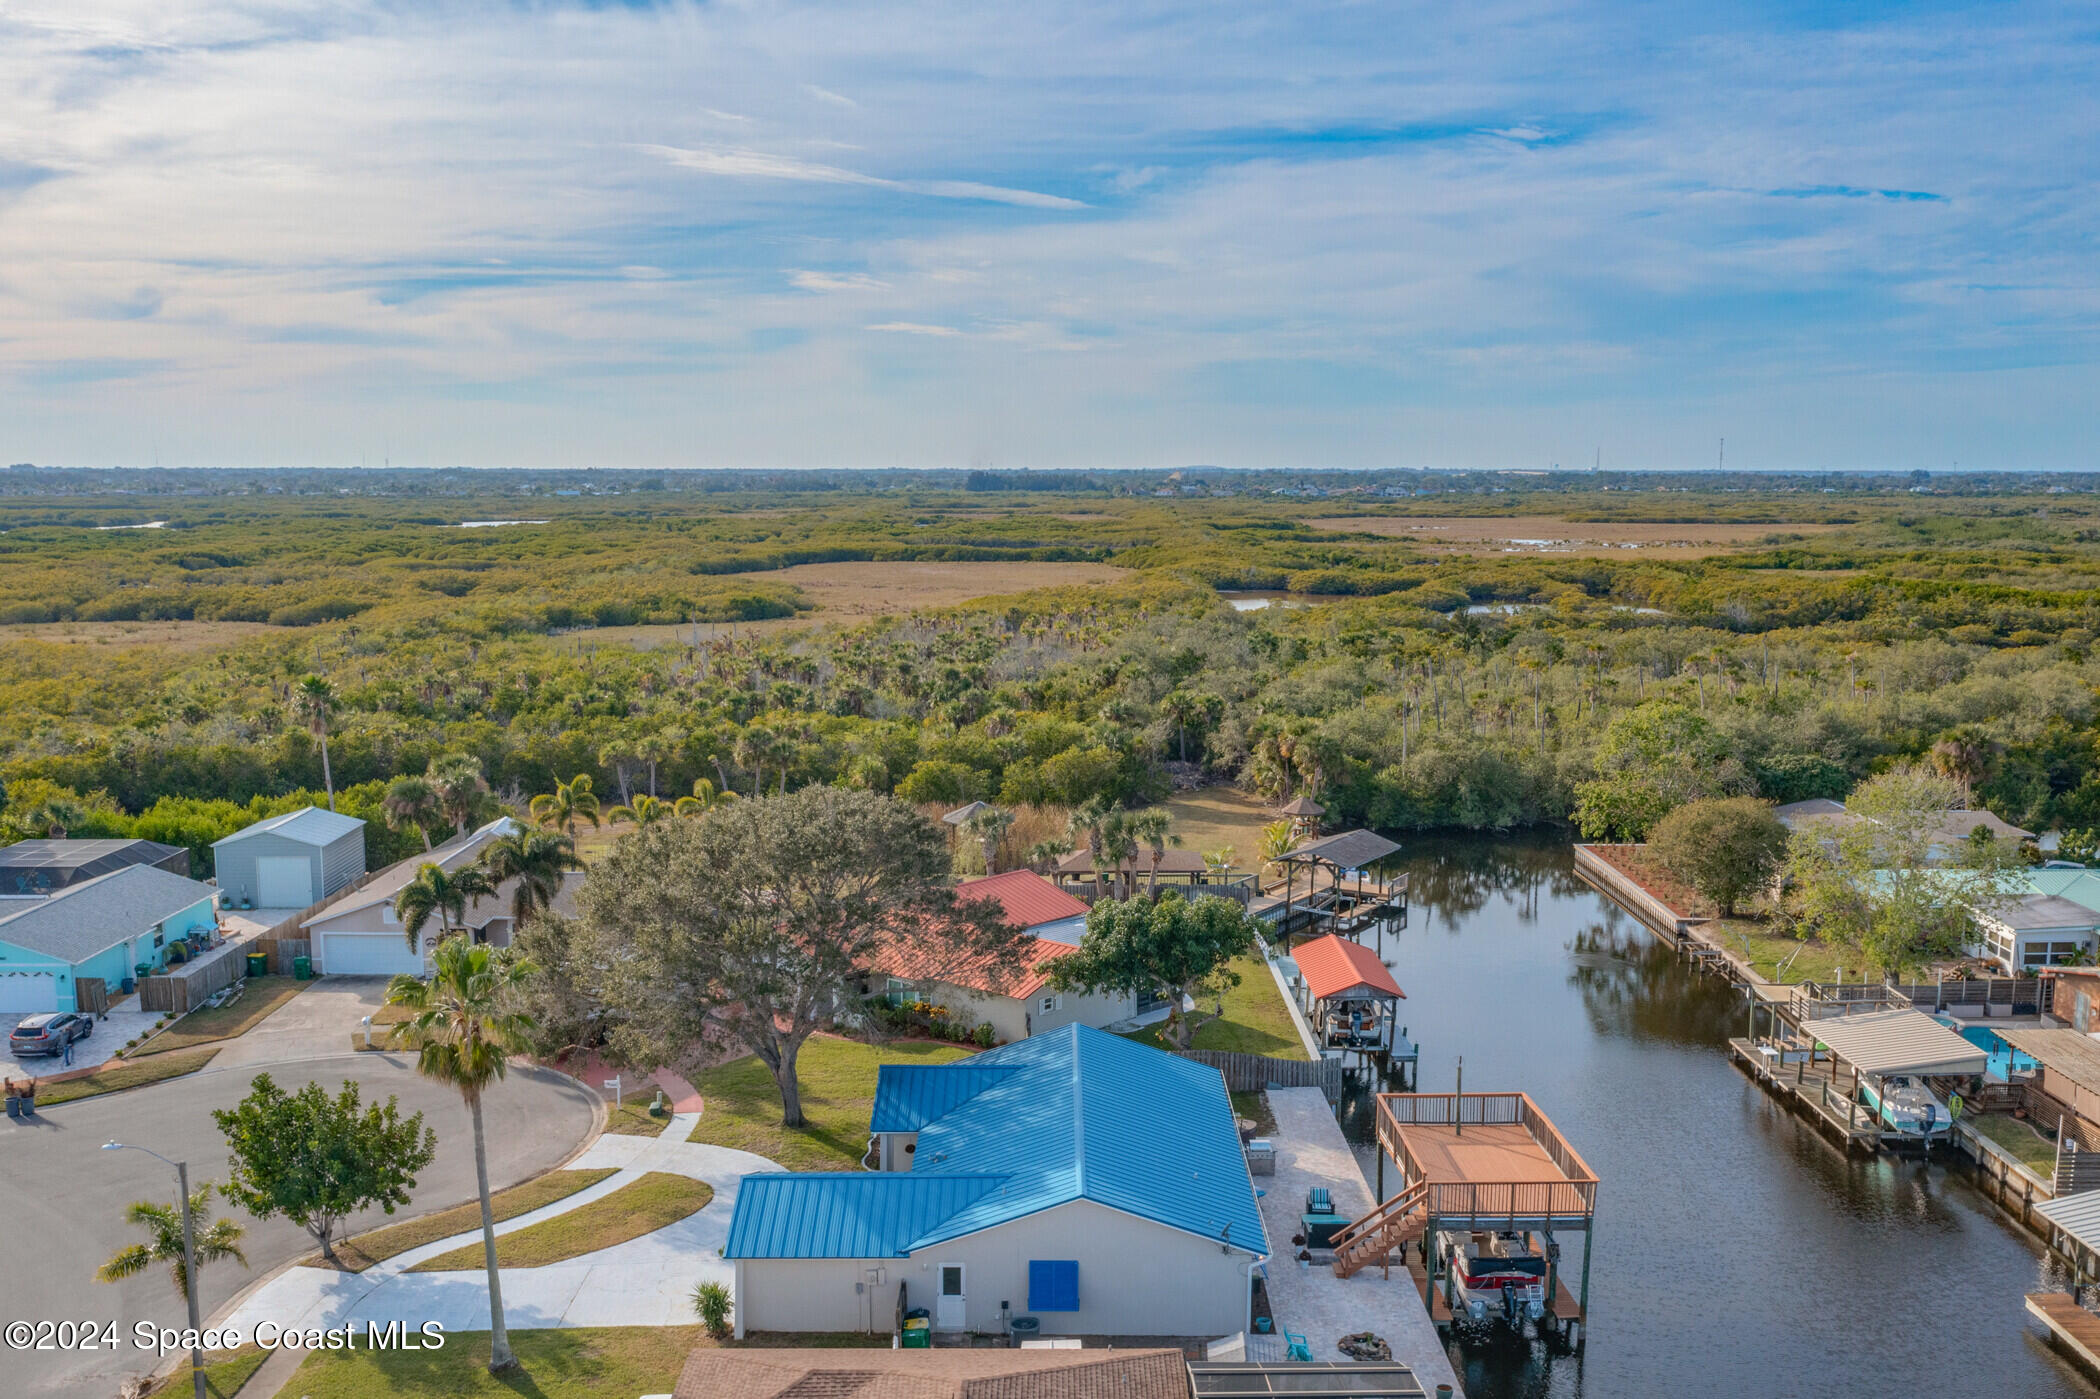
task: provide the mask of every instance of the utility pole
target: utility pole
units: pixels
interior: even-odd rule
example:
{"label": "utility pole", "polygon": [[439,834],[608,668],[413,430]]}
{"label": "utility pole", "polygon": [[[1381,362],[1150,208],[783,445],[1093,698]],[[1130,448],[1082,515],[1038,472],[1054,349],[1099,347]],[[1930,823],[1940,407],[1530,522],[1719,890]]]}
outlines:
{"label": "utility pole", "polygon": [[138,1149],[173,1167],[177,1174],[180,1204],[182,1213],[185,1287],[191,1347],[193,1390],[194,1399],[207,1399],[201,1352],[201,1323],[198,1293],[201,1282],[196,1264],[193,1218],[187,1181],[187,1162],[172,1162],[147,1148],[110,1141],[103,1145],[102,1150]]}

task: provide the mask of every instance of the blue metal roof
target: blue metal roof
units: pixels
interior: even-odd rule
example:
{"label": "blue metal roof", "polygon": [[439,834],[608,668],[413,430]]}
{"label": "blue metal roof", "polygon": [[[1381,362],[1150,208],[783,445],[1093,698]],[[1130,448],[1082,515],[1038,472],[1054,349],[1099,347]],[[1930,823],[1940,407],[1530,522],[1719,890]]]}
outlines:
{"label": "blue metal roof", "polygon": [[742,1177],[724,1256],[730,1258],[877,1258],[906,1256],[913,1241],[939,1221],[951,1217],[1002,1185],[1005,1177],[957,1174],[925,1175],[907,1172],[753,1174]]}
{"label": "blue metal roof", "polygon": [[[910,1172],[747,1177],[739,1194],[726,1257],[895,1257],[1082,1199],[1260,1255],[1269,1250],[1228,1095],[1217,1070],[1088,1027],[1071,1025],[945,1066],[908,1066],[910,1073],[880,1073],[874,1116],[878,1130],[918,1130],[917,1146]],[[953,1196],[939,1190],[940,1182],[968,1183]]]}
{"label": "blue metal roof", "polygon": [[1014,1072],[1012,1067],[981,1064],[981,1057],[958,1064],[886,1064],[878,1067],[878,1080],[871,1133],[915,1132]]}

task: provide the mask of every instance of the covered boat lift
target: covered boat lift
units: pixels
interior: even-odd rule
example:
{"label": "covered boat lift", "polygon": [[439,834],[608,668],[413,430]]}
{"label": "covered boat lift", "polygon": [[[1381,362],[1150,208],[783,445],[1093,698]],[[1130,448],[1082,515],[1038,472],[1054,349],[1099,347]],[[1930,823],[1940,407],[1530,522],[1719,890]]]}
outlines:
{"label": "covered boat lift", "polygon": [[2034,1206],[2033,1215],[2046,1221],[2051,1249],[2072,1261],[2075,1271],[2071,1293],[2030,1293],[2025,1296],[2026,1310],[2048,1328],[2055,1340],[2095,1373],[2100,1375],[2100,1319],[2083,1305],[2084,1292],[2096,1280],[2100,1280],[2100,1189],[2062,1196]]}
{"label": "covered boat lift", "polygon": [[[1380,918],[1407,915],[1407,886],[1404,876],[1386,880],[1370,873],[1370,867],[1401,851],[1400,845],[1370,830],[1360,828],[1300,845],[1275,860],[1285,869],[1284,897],[1277,913],[1279,929],[1286,934],[1305,932],[1352,932]],[[1294,912],[1295,884],[1302,871],[1308,886],[1304,901]],[[1326,890],[1319,888],[1322,869],[1330,876]]]}
{"label": "covered boat lift", "polygon": [[1366,1051],[1393,1055],[1400,1039],[1396,1031],[1397,1002],[1406,995],[1375,953],[1360,944],[1331,933],[1298,946],[1292,957],[1297,967],[1300,1005],[1323,1049]]}
{"label": "covered boat lift", "polygon": [[1731,1052],[1761,1083],[1796,1102],[1846,1143],[1872,1151],[1888,1141],[1913,1142],[1930,1136],[1888,1125],[1861,1100],[1862,1081],[1900,1076],[1928,1079],[1965,1079],[1982,1075],[1989,1065],[1987,1052],[1921,1010],[1902,1008],[1877,1008],[1845,1013],[1845,1003],[1832,1002],[1828,1013],[1791,1018],[1772,1006],[1773,1034],[1730,1041]]}

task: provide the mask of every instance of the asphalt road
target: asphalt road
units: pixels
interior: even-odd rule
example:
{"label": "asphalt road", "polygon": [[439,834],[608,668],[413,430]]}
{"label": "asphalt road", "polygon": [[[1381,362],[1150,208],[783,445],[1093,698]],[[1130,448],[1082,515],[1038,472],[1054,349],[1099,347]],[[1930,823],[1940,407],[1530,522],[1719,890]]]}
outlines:
{"label": "asphalt road", "polygon": [[[111,1138],[136,1144],[190,1164],[192,1184],[226,1177],[226,1150],[209,1112],[240,1100],[255,1073],[266,1069],[287,1089],[315,1080],[332,1090],[357,1078],[368,1102],[395,1094],[404,1112],[421,1110],[438,1136],[438,1157],[419,1177],[413,1201],[396,1220],[459,1203],[476,1193],[470,1119],[456,1092],[419,1078],[406,1054],[344,1054],[328,1058],[206,1071],[185,1079],[41,1110],[35,1126],[0,1118],[0,1323],[17,1319],[117,1322],[122,1350],[111,1352],[0,1351],[0,1390],[9,1395],[61,1395],[108,1399],[125,1375],[154,1369],[155,1356],[130,1349],[130,1327],[142,1320],[179,1328],[186,1324],[183,1305],[163,1267],[119,1284],[97,1283],[93,1272],[104,1260],[140,1236],[122,1217],[126,1204],[143,1198],[169,1204],[176,1197],[174,1171],[139,1151],[101,1152]],[[492,1188],[540,1174],[569,1156],[592,1128],[594,1101],[587,1091],[556,1073],[516,1067],[483,1103]],[[230,1262],[204,1268],[201,1298],[206,1317],[279,1265],[312,1250],[310,1235],[281,1219],[257,1221],[215,1199],[214,1209],[245,1224],[248,1269]],[[390,1221],[374,1210],[349,1224],[348,1233]]]}

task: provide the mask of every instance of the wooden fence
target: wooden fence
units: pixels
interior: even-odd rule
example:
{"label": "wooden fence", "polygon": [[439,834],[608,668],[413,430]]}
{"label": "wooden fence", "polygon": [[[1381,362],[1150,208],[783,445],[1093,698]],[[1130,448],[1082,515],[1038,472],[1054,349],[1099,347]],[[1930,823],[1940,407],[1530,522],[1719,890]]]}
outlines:
{"label": "wooden fence", "polygon": [[1340,1059],[1288,1060],[1244,1053],[1199,1050],[1175,1051],[1179,1057],[1216,1067],[1224,1075],[1229,1092],[1257,1091],[1271,1087],[1319,1087],[1330,1102],[1338,1101],[1343,1090],[1343,1068]]}
{"label": "wooden fence", "polygon": [[269,968],[272,975],[289,976],[294,973],[293,958],[311,955],[311,940],[303,938],[258,938],[249,945],[250,950],[264,952],[269,958]]}
{"label": "wooden fence", "polygon": [[163,974],[147,977],[139,982],[140,1009],[148,1011],[184,1013],[201,1004],[210,996],[239,980],[245,973],[245,944],[224,944],[198,960],[172,968]]}

